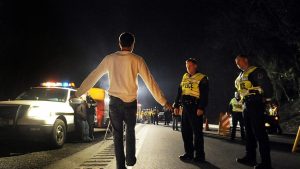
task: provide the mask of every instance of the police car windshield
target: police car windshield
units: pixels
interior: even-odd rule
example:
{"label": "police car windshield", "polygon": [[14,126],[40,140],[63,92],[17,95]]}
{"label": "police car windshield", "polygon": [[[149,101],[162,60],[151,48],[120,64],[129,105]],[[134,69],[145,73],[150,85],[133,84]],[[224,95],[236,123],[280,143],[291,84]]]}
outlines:
{"label": "police car windshield", "polygon": [[32,100],[49,101],[60,102],[64,102],[67,100],[68,90],[56,88],[33,88],[27,91],[26,91],[17,97],[16,100]]}

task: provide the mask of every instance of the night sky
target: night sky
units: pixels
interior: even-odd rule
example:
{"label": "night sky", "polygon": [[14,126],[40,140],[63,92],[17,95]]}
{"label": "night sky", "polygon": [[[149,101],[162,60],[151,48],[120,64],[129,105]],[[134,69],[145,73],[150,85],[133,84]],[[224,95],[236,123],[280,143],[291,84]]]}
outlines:
{"label": "night sky", "polygon": [[[209,106],[207,110],[208,116],[216,119],[218,113],[226,110],[228,101],[233,95],[234,90],[233,81],[239,72],[234,63],[235,56],[239,53],[249,52],[249,46],[251,46],[251,52],[264,50],[268,54],[274,54],[278,57],[284,58],[285,54],[295,50],[285,42],[287,37],[291,42],[299,32],[293,32],[291,37],[287,36],[271,13],[279,14],[286,16],[285,20],[292,31],[299,27],[299,4],[295,1],[266,1],[226,0],[189,0],[173,1],[144,1],[140,0],[124,1],[108,1],[96,0],[82,1],[76,0],[64,1],[60,0],[42,1],[11,1],[0,1],[0,55],[1,59],[0,66],[0,99],[13,98],[26,89],[32,86],[36,86],[42,81],[74,81],[78,86],[90,72],[97,66],[104,56],[118,50],[118,37],[121,32],[128,31],[134,33],[136,37],[135,53],[142,56],[146,61],[153,75],[170,102],[173,102],[182,76],[185,71],[185,60],[190,57],[196,57],[199,61],[199,70],[208,76],[210,81],[210,91]],[[146,89],[142,82],[138,101],[146,108],[158,105]],[[107,87],[107,78],[104,77],[96,86]]]}

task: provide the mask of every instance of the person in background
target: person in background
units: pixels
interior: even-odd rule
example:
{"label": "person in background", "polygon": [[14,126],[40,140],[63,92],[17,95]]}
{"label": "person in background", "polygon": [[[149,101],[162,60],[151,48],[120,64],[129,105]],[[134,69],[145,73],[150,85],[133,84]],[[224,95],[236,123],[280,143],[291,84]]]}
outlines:
{"label": "person in background", "polygon": [[245,138],[244,122],[243,113],[242,115],[243,109],[243,105],[242,100],[238,92],[235,92],[235,97],[231,99],[230,103],[229,104],[228,112],[231,114],[232,118],[232,125],[231,136],[231,140],[234,140],[236,136],[236,132],[237,124],[239,121],[241,136],[242,140],[246,139]]}
{"label": "person in background", "polygon": [[164,111],[165,125],[169,126],[170,120],[170,116],[171,112],[167,110],[165,111]]}
{"label": "person in background", "polygon": [[178,124],[179,119],[180,121],[180,114],[175,114],[173,111],[172,115],[172,119],[173,123],[172,121],[173,130],[179,131]]}
{"label": "person in background", "polygon": [[272,117],[272,120],[270,120],[272,122],[271,126],[274,126],[274,132],[279,133],[277,134],[282,134],[282,130],[280,124],[279,108],[279,105],[277,101],[274,101],[270,103],[269,108],[267,111],[269,111],[269,118],[271,119]]}
{"label": "person in background", "polygon": [[151,124],[155,123],[154,122],[154,118],[153,113],[150,113]]}
{"label": "person in background", "polygon": [[156,110],[154,110],[153,114],[153,118],[154,120],[153,121],[154,126],[155,124],[158,125],[158,111]]}
{"label": "person in background", "polygon": [[89,136],[93,141],[94,139],[94,126],[95,120],[96,108],[97,104],[95,100],[94,100],[88,93],[86,97],[87,107],[87,120],[89,127]]}
{"label": "person in background", "polygon": [[78,125],[79,123],[81,137],[82,141],[87,142],[93,141],[92,140],[89,136],[89,125],[87,121],[87,109],[86,104],[81,104],[76,107],[75,116],[77,120]]}

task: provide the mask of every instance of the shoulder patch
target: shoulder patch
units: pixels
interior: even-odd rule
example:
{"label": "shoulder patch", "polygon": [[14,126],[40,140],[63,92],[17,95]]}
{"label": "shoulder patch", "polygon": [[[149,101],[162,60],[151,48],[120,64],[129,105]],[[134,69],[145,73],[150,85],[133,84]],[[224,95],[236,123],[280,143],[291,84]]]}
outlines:
{"label": "shoulder patch", "polygon": [[258,73],[257,78],[259,79],[263,79],[264,78],[264,74],[262,73]]}

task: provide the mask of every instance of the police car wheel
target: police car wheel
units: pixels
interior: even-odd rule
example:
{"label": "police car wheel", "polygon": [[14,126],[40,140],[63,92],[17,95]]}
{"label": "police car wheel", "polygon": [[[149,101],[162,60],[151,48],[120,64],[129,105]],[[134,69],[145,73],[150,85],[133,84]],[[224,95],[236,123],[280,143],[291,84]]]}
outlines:
{"label": "police car wheel", "polygon": [[65,124],[61,119],[57,119],[54,124],[52,132],[52,145],[56,148],[60,148],[64,145],[66,138],[66,128]]}

